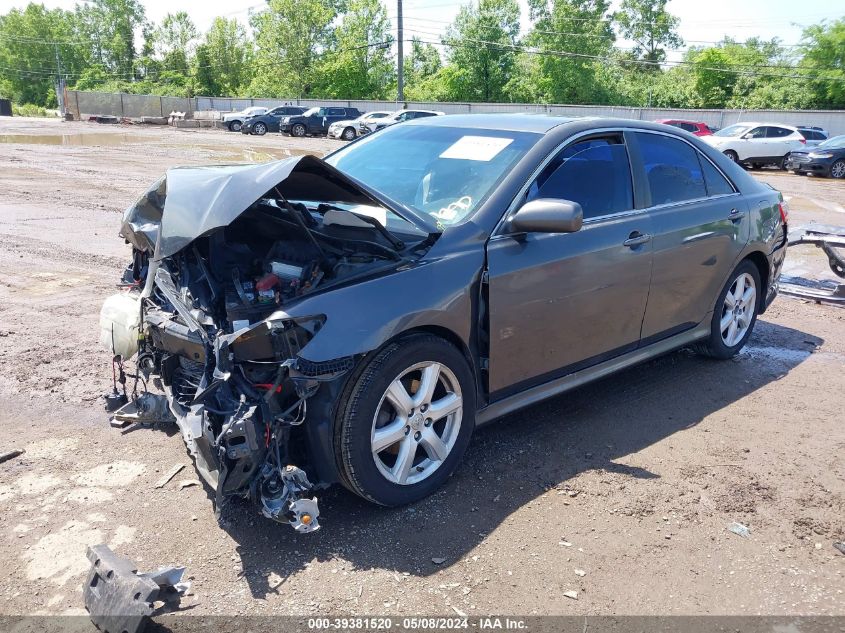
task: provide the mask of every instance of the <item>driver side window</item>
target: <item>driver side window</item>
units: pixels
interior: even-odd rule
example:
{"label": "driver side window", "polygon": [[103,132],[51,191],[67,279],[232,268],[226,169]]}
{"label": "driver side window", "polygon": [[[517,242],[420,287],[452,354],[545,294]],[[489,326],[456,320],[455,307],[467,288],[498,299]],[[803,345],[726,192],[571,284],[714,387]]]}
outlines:
{"label": "driver side window", "polygon": [[744,135],[746,137],[752,139],[764,138],[766,133],[766,127],[758,127],[753,129]]}
{"label": "driver side window", "polygon": [[584,220],[596,217],[632,210],[634,205],[630,165],[626,149],[621,134],[578,141],[564,148],[543,170],[529,188],[527,200],[538,198],[555,198],[573,201],[581,204]]}

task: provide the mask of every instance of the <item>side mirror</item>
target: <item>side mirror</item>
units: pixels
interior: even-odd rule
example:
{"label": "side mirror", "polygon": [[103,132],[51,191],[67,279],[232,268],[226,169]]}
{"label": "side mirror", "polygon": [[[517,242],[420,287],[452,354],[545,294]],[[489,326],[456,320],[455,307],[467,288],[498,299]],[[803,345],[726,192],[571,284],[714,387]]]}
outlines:
{"label": "side mirror", "polygon": [[518,209],[509,221],[509,230],[513,233],[569,233],[576,232],[581,229],[583,221],[583,213],[581,205],[576,202],[566,200],[549,198],[539,198],[528,202]]}

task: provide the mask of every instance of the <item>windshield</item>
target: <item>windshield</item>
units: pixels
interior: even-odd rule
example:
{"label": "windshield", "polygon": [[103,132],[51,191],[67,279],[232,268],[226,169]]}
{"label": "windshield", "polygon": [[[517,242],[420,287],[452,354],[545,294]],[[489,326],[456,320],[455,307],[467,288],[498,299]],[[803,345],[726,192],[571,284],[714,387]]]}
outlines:
{"label": "windshield", "polygon": [[315,115],[319,112],[320,108],[318,107],[312,107],[304,112],[302,116],[310,116]]}
{"label": "windshield", "polygon": [[840,136],[835,136],[819,144],[816,148],[834,149],[845,148],[845,135],[838,135]]}
{"label": "windshield", "polygon": [[266,108],[260,107],[252,107],[245,110],[244,109],[244,114],[253,115],[262,114],[266,112]]}
{"label": "windshield", "polygon": [[747,131],[752,127],[749,125],[744,125],[738,124],[736,125],[729,126],[716,132],[714,136],[725,137],[734,137],[739,136]]}
{"label": "windshield", "polygon": [[325,159],[330,164],[371,188],[419,213],[430,215],[441,228],[466,221],[529,148],[542,137],[538,134],[521,132],[419,125],[401,125],[388,128],[342,149]]}

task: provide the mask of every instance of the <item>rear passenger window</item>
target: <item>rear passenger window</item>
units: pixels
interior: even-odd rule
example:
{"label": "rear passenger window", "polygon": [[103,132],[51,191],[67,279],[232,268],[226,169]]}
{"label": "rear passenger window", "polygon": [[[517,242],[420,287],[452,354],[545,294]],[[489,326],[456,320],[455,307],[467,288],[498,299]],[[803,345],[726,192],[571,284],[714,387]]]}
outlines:
{"label": "rear passenger window", "polygon": [[329,116],[344,116],[347,114],[346,113],[345,109],[341,108],[330,108],[329,111]]}
{"label": "rear passenger window", "polygon": [[767,131],[766,138],[782,138],[789,135],[793,132],[785,128],[778,127],[772,126],[767,127]]}
{"label": "rear passenger window", "polygon": [[545,198],[555,198],[573,201],[581,205],[585,219],[627,211],[633,209],[633,194],[628,156],[620,137],[609,137],[578,142],[568,146],[558,154],[531,185],[526,199]]}
{"label": "rear passenger window", "polygon": [[735,193],[734,188],[721,172],[713,166],[713,164],[703,156],[698,156],[703,171],[707,192],[709,196],[727,195]]}
{"label": "rear passenger window", "polygon": [[651,193],[652,205],[675,203],[706,197],[707,193],[701,168],[696,150],[688,144],[678,139],[656,134],[636,133]]}

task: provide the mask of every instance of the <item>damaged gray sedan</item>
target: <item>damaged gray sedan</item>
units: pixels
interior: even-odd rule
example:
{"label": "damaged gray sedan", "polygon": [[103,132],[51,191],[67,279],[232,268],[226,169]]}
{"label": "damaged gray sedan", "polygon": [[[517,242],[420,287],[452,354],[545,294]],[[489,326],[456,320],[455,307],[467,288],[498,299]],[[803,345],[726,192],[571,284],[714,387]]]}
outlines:
{"label": "damaged gray sedan", "polygon": [[315,490],[337,482],[374,503],[399,506],[435,492],[457,467],[476,425],[689,343],[708,356],[730,358],[745,345],[757,316],[774,299],[785,251],[786,211],[779,193],[761,184],[698,139],[673,128],[639,121],[508,115],[438,116],[390,128],[352,143],[323,160],[305,155],[267,164],[172,169],[125,213],[121,234],[132,246],[134,259],[123,277],[127,290],[108,299],[101,315],[102,339],[120,363],[136,355],[137,377],[159,386],[165,395],[137,394],[128,406],[151,411],[160,397],[167,416],[175,420],[203,478],[215,490],[218,508],[233,495],[255,500],[264,515],[307,533],[319,527]]}

